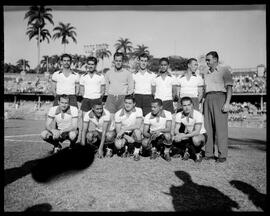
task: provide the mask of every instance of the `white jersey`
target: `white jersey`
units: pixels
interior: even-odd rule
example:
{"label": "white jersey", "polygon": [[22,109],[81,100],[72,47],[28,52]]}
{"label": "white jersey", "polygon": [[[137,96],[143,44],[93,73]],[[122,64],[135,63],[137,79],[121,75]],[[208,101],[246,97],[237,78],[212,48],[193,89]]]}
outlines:
{"label": "white jersey", "polygon": [[170,112],[166,110],[162,110],[160,116],[153,116],[151,112],[146,115],[144,119],[144,124],[146,124],[150,126],[150,132],[153,132],[161,129],[165,129],[166,128],[166,124],[168,121],[172,121],[172,116],[171,112]]}
{"label": "white jersey", "polygon": [[86,73],[82,75],[80,79],[80,85],[84,86],[84,93],[83,98],[94,99],[96,99],[101,97],[101,86],[104,85],[105,85],[105,79],[103,74],[100,74],[94,73],[92,77],[90,77],[89,73]]}
{"label": "white jersey", "polygon": [[147,71],[143,74],[139,71],[137,73],[131,74],[133,75],[134,83],[134,93],[137,94],[144,94],[148,95],[152,94],[151,86],[156,76],[154,73]]}
{"label": "white jersey", "polygon": [[123,108],[117,111],[115,115],[115,123],[121,123],[122,127],[128,127],[135,124],[137,119],[139,118],[143,118],[143,114],[142,109],[138,107],[134,107],[134,108],[128,116],[126,112]]}
{"label": "white jersey", "polygon": [[158,98],[162,100],[163,101],[168,100],[172,100],[172,88],[174,85],[178,85],[178,80],[173,77],[171,76],[173,75],[168,74],[165,78],[164,80],[161,76],[162,75],[157,75],[154,79],[152,83],[153,86],[156,86],[155,98]]}
{"label": "white jersey", "polygon": [[203,79],[198,75],[191,75],[190,79],[188,81],[185,75],[184,75],[179,78],[180,92],[180,98],[185,97],[198,97],[198,87],[202,87],[204,84]]}
{"label": "white jersey", "polygon": [[200,129],[200,134],[206,133],[206,130],[204,126],[204,122],[203,115],[198,111],[194,109],[192,113],[188,116],[186,116],[181,112],[177,113],[176,116],[175,122],[178,123],[183,123],[185,126],[188,132],[191,133],[193,130],[194,132],[195,124],[202,124],[201,131]]}
{"label": "white jersey", "polygon": [[69,108],[64,112],[62,112],[60,106],[54,106],[50,108],[48,114],[48,118],[50,118],[55,119],[57,126],[58,129],[62,130],[67,128],[71,126],[72,124],[72,119],[74,118],[78,118],[78,110],[77,108],[73,106],[69,106]]}
{"label": "white jersey", "polygon": [[95,124],[96,128],[95,129],[100,132],[102,132],[103,123],[105,122],[109,122],[110,120],[110,112],[108,110],[104,109],[103,110],[102,116],[98,119],[95,115],[92,110],[89,111],[85,113],[83,121],[85,122],[89,122],[90,121]]}
{"label": "white jersey", "polygon": [[71,73],[67,78],[62,71],[63,70],[61,70],[53,73],[52,77],[52,81],[56,83],[56,94],[60,95],[63,94],[70,95],[74,95],[75,93],[75,88],[76,84],[79,84],[80,75],[77,72],[76,74],[73,70]]}

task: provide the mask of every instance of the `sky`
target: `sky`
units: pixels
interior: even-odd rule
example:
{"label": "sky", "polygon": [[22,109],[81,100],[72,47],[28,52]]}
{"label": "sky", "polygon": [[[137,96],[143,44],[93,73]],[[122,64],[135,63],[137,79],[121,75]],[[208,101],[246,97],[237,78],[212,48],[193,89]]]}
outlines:
{"label": "sky", "polygon": [[[143,44],[149,48],[150,54],[157,58],[166,57],[173,55],[178,55],[187,58],[193,57],[197,58],[201,55],[213,50],[218,52],[220,59],[224,65],[228,65],[234,68],[253,68],[260,64],[266,65],[266,13],[264,5],[230,6],[182,6],[176,6],[142,7],[116,8],[112,9],[108,7],[104,8],[87,6],[83,7],[74,7],[68,6],[60,8],[49,6],[45,6],[54,9],[51,13],[53,15],[54,27],[48,21],[46,27],[53,35],[52,29],[57,26],[60,22],[69,23],[76,28],[77,36],[77,44],[70,39],[69,43],[66,47],[66,52],[72,54],[85,54],[84,49],[84,45],[108,43],[110,52],[114,53],[115,49],[114,45],[120,37],[129,39],[134,47]],[[29,40],[26,34],[27,21],[23,18],[29,7],[21,6],[16,7],[12,6],[4,6],[4,62],[15,64],[21,58],[28,60],[31,68],[36,67],[38,59],[37,54],[37,42],[35,39]],[[49,44],[45,41],[41,43],[41,56],[46,55],[61,55],[64,51],[64,47],[59,40],[51,40]],[[112,58],[104,60],[104,67],[110,66]],[[100,63],[97,68],[101,67]]]}

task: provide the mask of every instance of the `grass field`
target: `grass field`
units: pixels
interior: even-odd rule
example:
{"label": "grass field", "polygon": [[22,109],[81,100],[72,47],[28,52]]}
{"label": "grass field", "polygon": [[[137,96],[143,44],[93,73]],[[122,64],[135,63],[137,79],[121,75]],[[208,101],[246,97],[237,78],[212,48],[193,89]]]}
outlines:
{"label": "grass field", "polygon": [[222,164],[217,164],[213,161],[204,161],[200,164],[196,164],[192,160],[184,161],[174,157],[170,163],[159,157],[153,161],[146,157],[142,157],[140,161],[136,162],[129,158],[121,158],[117,156],[106,159],[95,159],[89,167],[81,171],[67,172],[57,176],[47,183],[38,183],[32,178],[31,169],[36,160],[48,156],[51,146],[40,140],[39,134],[44,127],[44,121],[16,120],[7,120],[5,124],[4,165],[5,173],[4,202],[4,211],[126,211],[191,211],[195,210],[242,211],[263,211],[266,193],[266,129],[252,128],[229,128],[229,152],[228,161]]}

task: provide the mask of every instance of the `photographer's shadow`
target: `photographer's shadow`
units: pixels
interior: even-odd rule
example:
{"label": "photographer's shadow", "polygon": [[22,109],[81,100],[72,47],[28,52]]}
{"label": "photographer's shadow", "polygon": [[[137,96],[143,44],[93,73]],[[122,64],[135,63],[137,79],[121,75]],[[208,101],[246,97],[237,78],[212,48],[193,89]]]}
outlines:
{"label": "photographer's shadow", "polygon": [[32,169],[38,164],[41,159],[35,159],[37,160],[32,160],[25,162],[22,166],[8,169],[4,170],[4,186],[5,186],[27,175],[31,173]]}
{"label": "photographer's shadow", "polygon": [[239,208],[238,203],[232,200],[214,187],[206,186],[197,184],[192,181],[191,176],[187,172],[183,171],[176,171],[175,173],[177,177],[178,177],[185,183],[180,186],[171,186],[169,195],[171,195],[173,199],[172,201],[174,206],[175,211],[232,211],[232,208]]}
{"label": "photographer's shadow", "polygon": [[31,171],[33,179],[38,182],[44,182],[44,183],[49,181],[53,178],[61,174],[69,172],[79,171],[84,169],[88,167],[93,163],[94,159],[94,151],[90,145],[83,146],[79,144],[77,144],[71,148],[67,147],[58,152],[57,153],[40,160],[37,165],[33,167],[32,171]]}
{"label": "photographer's shadow", "polygon": [[94,150],[89,145],[83,146],[78,144],[71,148],[68,147],[63,149],[57,153],[41,159],[32,160],[25,163],[20,167],[13,168],[5,170],[5,186],[31,173],[34,180],[38,182],[44,183],[49,181],[55,177],[59,175],[64,173],[78,171],[84,169],[88,167],[93,163],[94,159]]}
{"label": "photographer's shadow", "polygon": [[244,182],[236,180],[232,180],[231,182],[230,180],[230,184],[239,190],[248,195],[248,198],[252,201],[255,206],[261,208],[264,212],[266,209],[266,195],[259,192],[252,186]]}

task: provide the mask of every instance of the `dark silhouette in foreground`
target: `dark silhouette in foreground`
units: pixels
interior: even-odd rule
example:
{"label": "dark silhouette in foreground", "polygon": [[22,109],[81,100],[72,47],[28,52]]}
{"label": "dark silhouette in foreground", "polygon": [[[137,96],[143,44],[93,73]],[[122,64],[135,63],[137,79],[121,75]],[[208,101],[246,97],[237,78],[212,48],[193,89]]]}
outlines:
{"label": "dark silhouette in foreground", "polygon": [[33,206],[26,209],[25,212],[48,212],[52,210],[52,206],[48,203],[41,203],[43,204],[38,204]]}
{"label": "dark silhouette in foreground", "polygon": [[230,180],[230,184],[239,190],[248,195],[248,198],[253,202],[255,206],[261,208],[264,212],[266,209],[266,195],[259,192],[252,186],[244,182],[236,180],[232,180],[231,182]]}
{"label": "dark silhouette in foreground", "polygon": [[63,149],[57,153],[40,160],[36,166],[32,170],[32,176],[35,181],[40,182],[44,182],[44,183],[49,181],[60,174],[64,173],[68,171],[78,171],[86,168],[90,166],[94,159],[94,152],[92,148],[88,145],[84,146],[77,144],[71,148],[68,147]]}
{"label": "dark silhouette in foreground", "polygon": [[[232,211],[232,208],[239,208],[238,203],[232,200],[214,187],[206,186],[197,184],[192,181],[191,176],[187,172],[181,171],[176,171],[175,173],[177,177],[178,177],[185,183],[180,186],[171,186],[169,195],[173,197],[172,201],[174,206],[175,211]],[[164,193],[167,194],[169,193]]]}
{"label": "dark silhouette in foreground", "polygon": [[5,186],[17,180],[18,179],[23,177],[31,173],[31,169],[32,170],[34,166],[36,166],[41,159],[35,159],[37,160],[33,160],[25,162],[21,167],[18,167],[7,169],[4,171],[4,184]]}

